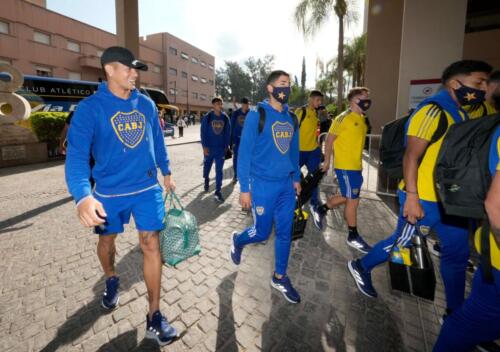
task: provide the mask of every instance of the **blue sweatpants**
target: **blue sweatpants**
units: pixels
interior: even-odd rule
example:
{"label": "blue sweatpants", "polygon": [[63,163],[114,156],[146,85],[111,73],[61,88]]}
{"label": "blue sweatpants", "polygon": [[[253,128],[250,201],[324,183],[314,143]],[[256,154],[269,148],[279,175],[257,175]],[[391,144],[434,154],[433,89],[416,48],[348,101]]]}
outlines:
{"label": "blue sweatpants", "polygon": [[435,352],[461,352],[472,351],[476,345],[482,342],[488,342],[496,340],[500,338],[500,271],[493,269],[494,283],[490,284],[483,281],[481,266],[476,272],[473,279],[471,293],[461,306],[445,319],[439,336],[433,350]]}
{"label": "blue sweatpants", "polygon": [[238,154],[239,144],[234,144],[233,147],[232,152],[233,150],[233,163],[234,177],[236,180],[237,176],[237,166]]}
{"label": "blue sweatpants", "polygon": [[[321,150],[322,149],[318,148],[312,151],[300,151],[299,162],[299,166],[302,168],[305,164],[309,173],[313,172],[319,168],[321,161]],[[318,188],[316,187],[311,195],[310,204],[314,206],[318,204]]]}
{"label": "blue sweatpants", "polygon": [[204,157],[204,162],[203,177],[208,180],[212,166],[215,160],[216,182],[216,193],[221,191],[223,175],[223,167],[225,159],[225,152],[223,148],[209,148],[209,155]]}
{"label": "blue sweatpants", "polygon": [[291,234],[296,200],[292,177],[275,181],[264,180],[259,178],[252,177],[250,181],[250,190],[252,201],[252,212],[254,219],[254,224],[236,237],[235,246],[242,247],[251,243],[255,243],[264,241],[268,239],[271,233],[273,222],[275,225],[275,272],[279,275],[285,275],[287,270],[289,256],[291,244]]}
{"label": "blue sweatpants", "polygon": [[[445,215],[440,203],[420,200],[425,216],[417,222],[420,233],[427,235],[431,229],[435,231],[439,238],[441,247],[440,264],[440,270],[444,285],[448,309],[454,310],[461,306],[464,300],[466,267],[469,256],[468,233],[468,223],[467,219]],[[414,225],[407,222],[403,215],[403,206],[407,193],[399,191],[400,211],[396,230],[392,235],[376,244],[369,253],[360,260],[364,270],[370,271],[376,266],[388,260],[391,248],[397,239],[398,244],[407,247],[411,245],[411,239],[416,230]]]}

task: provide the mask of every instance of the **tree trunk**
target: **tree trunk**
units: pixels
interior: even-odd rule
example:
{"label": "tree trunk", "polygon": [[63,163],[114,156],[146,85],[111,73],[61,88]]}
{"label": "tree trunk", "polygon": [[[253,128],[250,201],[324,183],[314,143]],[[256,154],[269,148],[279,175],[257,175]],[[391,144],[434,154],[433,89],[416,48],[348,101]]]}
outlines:
{"label": "tree trunk", "polygon": [[343,55],[344,47],[344,25],[343,21],[345,16],[341,15],[343,16],[338,16],[339,27],[338,50],[338,61],[337,74],[338,78],[337,87],[337,109],[339,113],[343,110],[344,81],[343,79],[344,63]]}

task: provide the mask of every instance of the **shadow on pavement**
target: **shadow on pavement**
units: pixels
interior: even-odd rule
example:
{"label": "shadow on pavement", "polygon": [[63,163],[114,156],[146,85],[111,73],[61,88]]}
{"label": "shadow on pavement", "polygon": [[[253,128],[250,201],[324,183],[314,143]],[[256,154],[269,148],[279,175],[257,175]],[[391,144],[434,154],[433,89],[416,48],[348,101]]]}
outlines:
{"label": "shadow on pavement", "polygon": [[[223,203],[219,203],[213,199],[213,193],[199,193],[184,209],[188,211],[195,215],[199,226],[207,222],[209,222],[217,218],[232,207],[229,201]],[[222,195],[226,198],[233,192],[235,186],[232,182],[222,187],[221,191]],[[212,211],[207,211],[208,208]]]}
{"label": "shadow on pavement", "polygon": [[219,296],[219,316],[217,332],[216,351],[224,350],[226,352],[238,352],[238,347],[236,342],[235,329],[235,324],[232,303],[232,298],[234,289],[235,281],[237,275],[236,271],[224,278],[218,286],[216,290]]}
{"label": "shadow on pavement", "polygon": [[[103,275],[93,288],[95,298],[90,302],[81,308],[68,318],[64,324],[58,329],[56,337],[45,346],[42,350],[44,352],[54,351],[58,350],[61,346],[70,344],[76,340],[92,328],[94,324],[101,316],[110,313],[101,308],[101,298],[104,288],[105,277]],[[142,280],[142,256],[140,247],[136,246],[127,253],[118,263],[116,267],[116,271],[120,276],[120,292],[123,293],[130,289],[133,284]],[[129,340],[131,331],[121,335],[117,342],[124,343]],[[136,336],[138,331],[135,331]],[[119,351],[126,351],[122,349]]]}
{"label": "shadow on pavement", "polygon": [[57,207],[69,202],[73,199],[70,195],[69,197],[64,198],[53,202],[28,211],[14,217],[5,220],[0,222],[0,230],[4,229],[31,218]]}
{"label": "shadow on pavement", "polygon": [[8,167],[4,168],[0,168],[0,176],[9,176],[24,173],[55,167],[62,165],[64,165],[65,161],[64,159],[62,160],[52,160],[41,163],[27,165]]}

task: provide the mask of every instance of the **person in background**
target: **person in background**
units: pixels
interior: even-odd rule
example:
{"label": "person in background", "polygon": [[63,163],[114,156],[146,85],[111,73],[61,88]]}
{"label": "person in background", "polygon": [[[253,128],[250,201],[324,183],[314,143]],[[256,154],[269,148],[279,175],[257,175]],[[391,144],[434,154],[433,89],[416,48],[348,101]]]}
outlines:
{"label": "person in background", "polygon": [[233,183],[237,183],[237,169],[238,151],[240,142],[241,134],[243,127],[245,119],[249,111],[249,102],[248,98],[241,98],[241,107],[233,112],[231,119],[231,146],[233,154],[233,168],[234,174],[233,179]]}
{"label": "person in background", "polygon": [[179,137],[183,137],[184,128],[188,127],[187,126],[184,118],[180,117],[179,117],[177,121],[177,125],[179,132]]}

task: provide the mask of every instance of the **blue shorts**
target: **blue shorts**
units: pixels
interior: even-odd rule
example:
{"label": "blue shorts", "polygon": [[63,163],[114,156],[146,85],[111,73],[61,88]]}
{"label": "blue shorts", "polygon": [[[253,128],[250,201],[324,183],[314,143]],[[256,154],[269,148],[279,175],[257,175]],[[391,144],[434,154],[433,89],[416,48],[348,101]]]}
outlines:
{"label": "blue shorts", "polygon": [[358,199],[359,197],[360,191],[363,181],[362,171],[334,169],[335,171],[339,185],[342,196],[349,199]]}
{"label": "blue shorts", "polygon": [[93,195],[98,201],[102,203],[107,215],[106,222],[103,229],[96,227],[95,232],[100,235],[117,234],[124,232],[124,224],[128,224],[132,214],[138,231],[161,231],[164,227],[165,208],[162,193],[162,188],[158,185],[157,187],[137,194],[125,196],[113,197],[105,197],[95,194]]}

